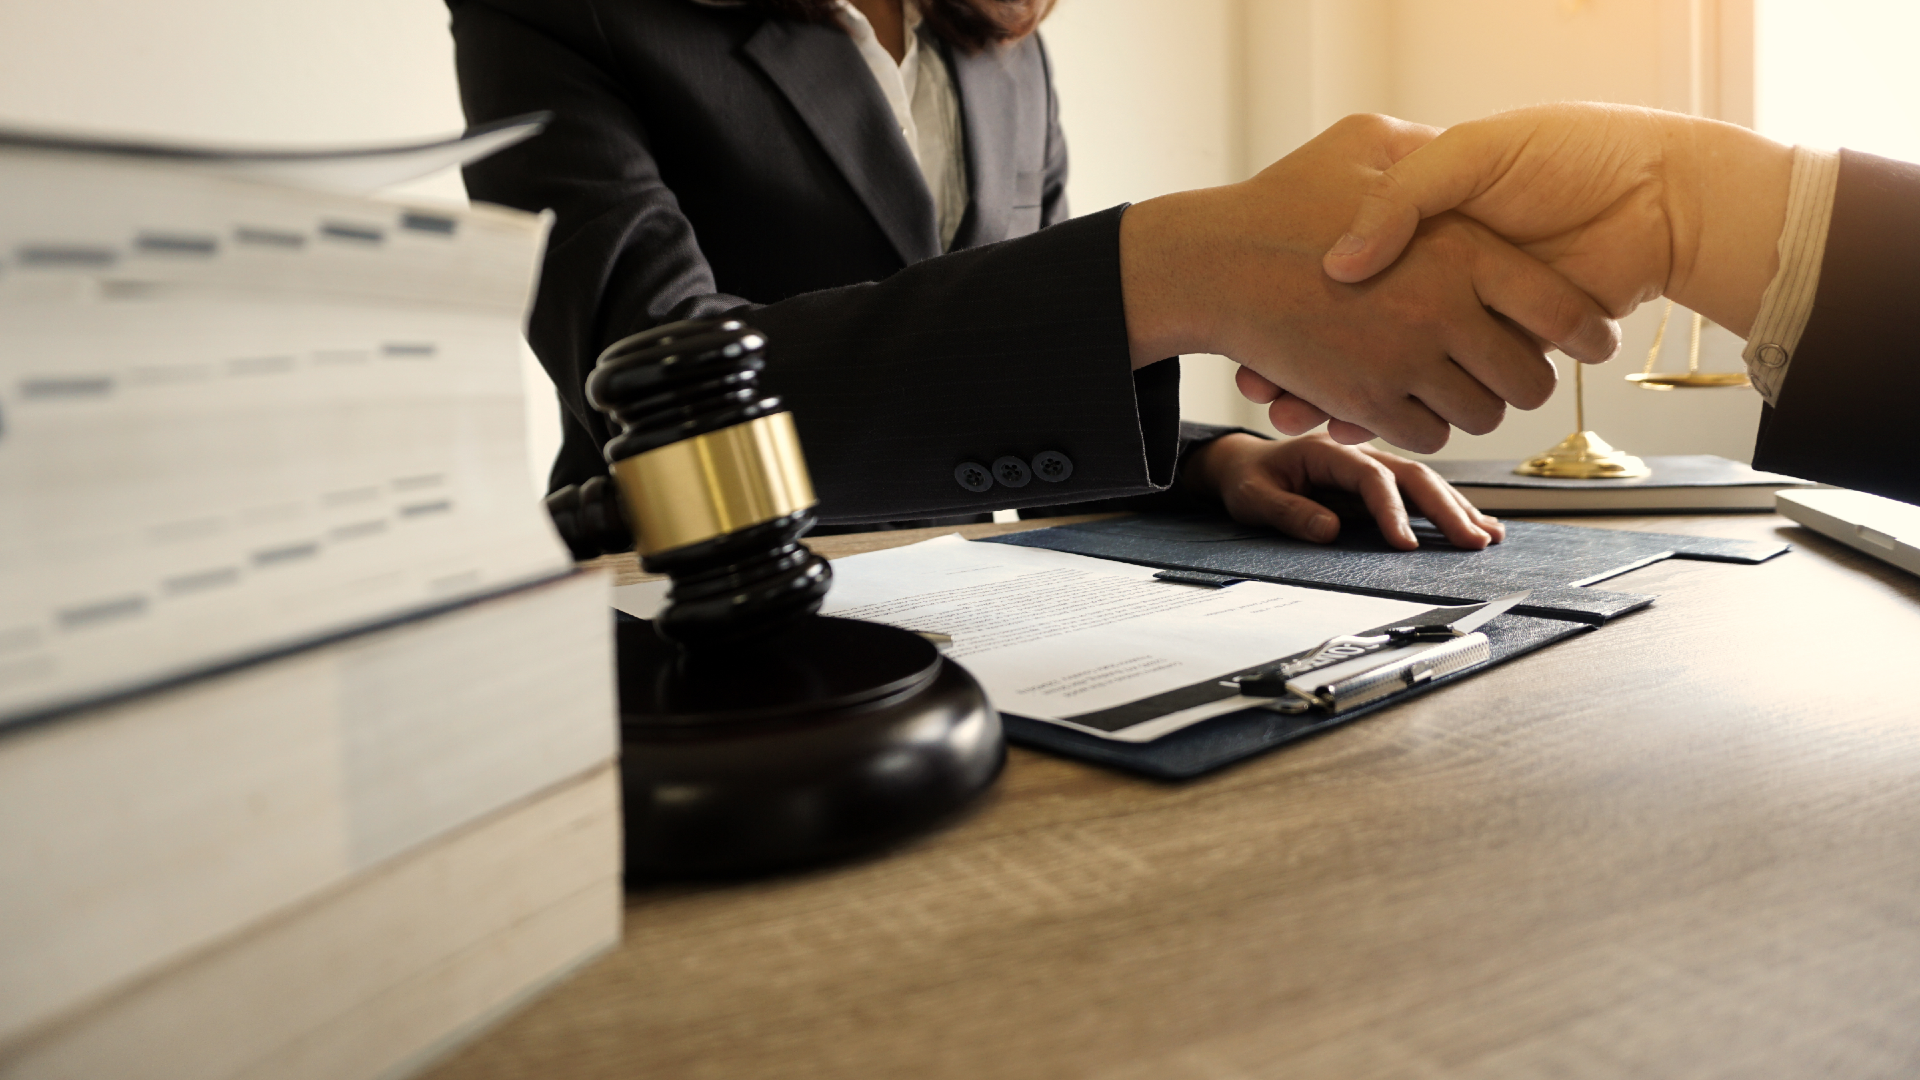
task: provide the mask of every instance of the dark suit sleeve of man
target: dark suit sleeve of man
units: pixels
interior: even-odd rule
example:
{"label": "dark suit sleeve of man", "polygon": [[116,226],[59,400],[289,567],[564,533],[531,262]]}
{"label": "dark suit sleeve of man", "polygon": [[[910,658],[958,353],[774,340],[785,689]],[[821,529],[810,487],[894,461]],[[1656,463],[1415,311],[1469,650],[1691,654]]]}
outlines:
{"label": "dark suit sleeve of man", "polygon": [[1754,460],[1755,467],[1920,503],[1920,468],[1912,454],[1914,428],[1920,413],[1920,220],[1920,166],[1842,150],[1838,182],[1815,304],[1773,408],[1764,411]]}
{"label": "dark suit sleeve of man", "polygon": [[[552,478],[556,484],[577,481],[605,467],[589,455],[611,432],[583,398],[584,379],[601,349],[621,337],[674,319],[733,315],[765,331],[772,345],[766,381],[793,409],[827,523],[941,516],[1139,494],[1169,486],[1180,450],[1177,365],[1169,361],[1131,372],[1117,248],[1121,208],[1052,226],[1030,236],[915,262],[876,282],[823,289],[756,305],[721,291],[678,194],[663,177],[629,82],[615,79],[593,4],[456,1],[451,7],[462,93],[470,123],[546,109],[555,116],[546,134],[467,169],[472,197],[557,215],[528,336],[561,393],[569,444]],[[1070,477],[970,490],[956,478],[961,465],[1015,458],[1025,463],[1051,450],[1072,462]],[[1065,146],[1049,145],[1039,210],[1046,218],[1064,216]]]}

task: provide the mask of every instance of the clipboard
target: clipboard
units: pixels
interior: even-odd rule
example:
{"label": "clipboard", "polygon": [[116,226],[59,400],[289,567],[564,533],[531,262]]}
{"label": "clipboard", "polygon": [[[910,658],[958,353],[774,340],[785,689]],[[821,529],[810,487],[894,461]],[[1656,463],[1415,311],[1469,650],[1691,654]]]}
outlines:
{"label": "clipboard", "polygon": [[1528,601],[1482,627],[1491,647],[1488,661],[1336,714],[1289,715],[1253,707],[1208,719],[1144,743],[1114,740],[1019,716],[1002,714],[1009,738],[1019,744],[1155,778],[1174,780],[1195,777],[1248,757],[1316,735],[1604,624],[1652,603],[1656,597],[1590,588],[1593,584],[1670,557],[1757,565],[1788,550],[1790,545],[1509,521],[1507,542],[1478,552],[1453,549],[1427,522],[1414,521],[1424,547],[1411,553],[1390,548],[1377,531],[1350,522],[1333,545],[1307,544],[1213,515],[1137,515],[1010,534],[983,542],[1043,548],[1149,566],[1188,576],[1251,579],[1441,604],[1483,603],[1507,592],[1531,589]]}
{"label": "clipboard", "polygon": [[1010,742],[1158,779],[1182,780],[1208,773],[1253,755],[1317,735],[1429,691],[1475,675],[1491,667],[1562,640],[1597,629],[1593,624],[1509,613],[1493,620],[1481,629],[1491,643],[1491,660],[1457,673],[1436,678],[1393,695],[1335,715],[1309,713],[1290,716],[1260,708],[1251,708],[1205,720],[1144,743],[1121,742],[1083,733],[1055,724],[1002,713],[1002,719]]}

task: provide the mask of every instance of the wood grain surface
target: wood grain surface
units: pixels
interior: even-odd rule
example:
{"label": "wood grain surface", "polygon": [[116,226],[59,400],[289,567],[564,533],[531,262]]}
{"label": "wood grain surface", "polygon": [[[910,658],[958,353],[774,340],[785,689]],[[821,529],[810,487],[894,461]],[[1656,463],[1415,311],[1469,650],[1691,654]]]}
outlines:
{"label": "wood grain surface", "polygon": [[[1207,1080],[1257,1078],[1920,1077],[1920,581],[1770,515],[1567,519],[1570,523],[1791,541],[1797,550],[1759,567],[1670,560],[1614,580],[1616,587],[1660,595],[1651,609],[1313,740],[1193,782],[1165,785],[1017,750],[999,787],[965,820],[886,857],[768,882],[654,889],[630,896],[623,947],[432,1071],[433,1078],[874,1077]],[[828,555],[922,538],[895,533],[821,540]]]}

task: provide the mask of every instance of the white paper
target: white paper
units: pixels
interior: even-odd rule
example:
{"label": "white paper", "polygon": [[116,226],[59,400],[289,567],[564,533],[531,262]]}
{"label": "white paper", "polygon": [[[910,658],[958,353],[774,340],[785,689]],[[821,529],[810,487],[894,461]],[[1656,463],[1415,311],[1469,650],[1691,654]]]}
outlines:
{"label": "white paper", "polygon": [[548,117],[543,112],[478,126],[461,134],[413,144],[312,150],[246,149],[91,137],[68,132],[0,129],[0,146],[74,152],[161,163],[282,184],[360,194],[367,194],[472,162],[540,133]]}
{"label": "white paper", "polygon": [[664,604],[671,582],[663,578],[626,585],[613,587],[610,591],[611,604],[616,609],[640,619],[652,619]]}
{"label": "white paper", "polygon": [[[1062,723],[1106,737],[1134,742],[1254,703],[1236,696],[1158,715],[1120,730],[1086,723],[1086,715],[1208,682],[1309,649],[1330,637],[1400,621],[1429,610],[1429,605],[1253,581],[1213,589],[1156,581],[1150,568],[1040,549],[966,541],[957,534],[903,547],[835,560],[835,581],[822,612],[951,636],[946,656],[959,662],[980,682],[996,709],[1019,716]],[[615,606],[641,617],[651,617],[665,593],[664,581],[616,589]]]}
{"label": "white paper", "polygon": [[956,534],[910,546],[850,557],[835,562],[836,581],[823,612],[951,636],[946,656],[959,661],[981,682],[997,709],[1036,719],[1059,720],[1124,704],[1191,684],[1211,680],[1312,647],[1330,636],[1365,629],[1425,612],[1427,605],[1253,581],[1215,589],[1158,581],[1152,568],[1039,549],[969,542]]}

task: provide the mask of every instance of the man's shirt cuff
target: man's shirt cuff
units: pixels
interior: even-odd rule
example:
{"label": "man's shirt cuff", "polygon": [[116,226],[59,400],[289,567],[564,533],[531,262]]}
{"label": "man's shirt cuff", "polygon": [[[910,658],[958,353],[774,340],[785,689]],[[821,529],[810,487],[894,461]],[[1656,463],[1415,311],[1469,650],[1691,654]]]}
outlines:
{"label": "man's shirt cuff", "polygon": [[1779,268],[1765,291],[1743,355],[1754,387],[1769,404],[1776,404],[1779,390],[1814,305],[1837,185],[1840,158],[1837,153],[1795,146],[1793,158],[1786,219],[1778,242]]}

